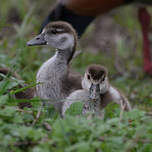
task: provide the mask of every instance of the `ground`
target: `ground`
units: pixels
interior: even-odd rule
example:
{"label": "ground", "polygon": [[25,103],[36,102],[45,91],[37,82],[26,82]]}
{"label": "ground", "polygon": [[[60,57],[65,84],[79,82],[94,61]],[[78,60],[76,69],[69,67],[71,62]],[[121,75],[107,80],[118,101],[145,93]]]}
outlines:
{"label": "ground", "polygon": [[[31,106],[22,109],[18,106],[23,100],[17,100],[13,98],[14,93],[19,92],[23,90],[16,87],[19,84],[27,83],[29,88],[36,85],[35,80],[36,73],[41,64],[48,59],[48,56],[52,56],[54,52],[48,47],[27,47],[25,43],[38,33],[41,22],[55,3],[48,0],[44,1],[21,0],[4,1],[0,6],[1,21],[0,24],[0,67],[6,67],[11,69],[19,74],[21,79],[14,79],[8,76],[3,79],[0,83],[0,151],[10,152],[31,151],[29,152],[68,151],[80,151],[84,152],[93,151],[116,152],[120,151],[133,152],[137,151],[144,152],[150,152],[152,148],[152,121],[151,117],[152,103],[152,78],[143,72],[142,53],[142,40],[140,26],[136,17],[137,6],[130,6],[116,10],[103,17],[99,17],[87,30],[81,39],[79,40],[80,44],[77,49],[84,52],[76,58],[71,65],[74,70],[83,74],[87,65],[94,63],[105,65],[108,69],[110,82],[120,90],[125,93],[134,108],[133,111],[121,113],[118,106],[114,105],[110,105],[106,108],[106,112],[104,120],[97,118],[88,119],[84,116],[77,116],[82,106],[80,103],[75,105],[69,110],[66,119],[61,119],[58,114],[54,111],[53,107],[43,108],[39,119],[37,120],[36,116],[42,102],[37,98],[30,99],[23,102],[29,102]],[[149,12],[152,12],[148,7]]]}

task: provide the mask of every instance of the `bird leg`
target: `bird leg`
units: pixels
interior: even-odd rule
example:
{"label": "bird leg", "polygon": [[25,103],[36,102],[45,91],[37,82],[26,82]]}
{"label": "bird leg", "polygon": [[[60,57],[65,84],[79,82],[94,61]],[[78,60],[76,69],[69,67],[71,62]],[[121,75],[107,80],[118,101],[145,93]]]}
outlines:
{"label": "bird leg", "polygon": [[139,7],[138,14],[138,18],[141,25],[142,32],[143,38],[143,50],[144,66],[144,71],[149,74],[152,75],[152,63],[150,51],[150,41],[148,35],[148,33],[150,29],[150,16],[147,10],[145,9],[147,8],[142,8],[144,7],[140,8]]}

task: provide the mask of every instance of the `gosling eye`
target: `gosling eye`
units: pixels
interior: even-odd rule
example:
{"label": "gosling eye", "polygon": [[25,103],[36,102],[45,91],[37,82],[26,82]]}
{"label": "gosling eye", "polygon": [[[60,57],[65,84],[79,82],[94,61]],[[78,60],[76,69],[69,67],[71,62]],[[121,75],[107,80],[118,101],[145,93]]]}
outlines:
{"label": "gosling eye", "polygon": [[51,32],[53,34],[57,34],[57,30],[56,29],[52,29]]}
{"label": "gosling eye", "polygon": [[87,75],[88,80],[90,80],[90,75]]}
{"label": "gosling eye", "polygon": [[101,80],[102,81],[106,80],[105,79],[105,76],[103,76]]}

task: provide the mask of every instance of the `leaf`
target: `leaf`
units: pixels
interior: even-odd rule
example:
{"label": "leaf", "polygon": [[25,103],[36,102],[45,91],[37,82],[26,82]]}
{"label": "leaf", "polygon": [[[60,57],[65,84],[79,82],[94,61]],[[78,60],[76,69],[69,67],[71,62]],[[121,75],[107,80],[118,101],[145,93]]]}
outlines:
{"label": "leaf", "polygon": [[83,104],[82,102],[76,102],[74,103],[70,106],[71,107],[67,109],[66,114],[69,115],[76,116],[77,115],[81,115],[82,114]]}
{"label": "leaf", "polygon": [[81,143],[76,143],[76,144],[71,146],[64,151],[68,152],[75,151],[84,152],[88,152],[90,150],[90,146],[89,143],[85,142],[79,142]]}
{"label": "leaf", "polygon": [[6,104],[9,98],[8,95],[3,95],[1,96],[0,97],[0,105],[2,105]]}

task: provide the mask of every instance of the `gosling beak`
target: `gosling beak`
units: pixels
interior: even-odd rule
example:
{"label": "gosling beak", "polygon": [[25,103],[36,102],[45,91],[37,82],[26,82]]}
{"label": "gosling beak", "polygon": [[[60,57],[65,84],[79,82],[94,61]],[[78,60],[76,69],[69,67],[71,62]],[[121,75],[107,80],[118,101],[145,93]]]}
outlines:
{"label": "gosling beak", "polygon": [[100,98],[100,89],[99,84],[92,84],[89,91],[90,91],[90,99],[92,100],[96,100]]}
{"label": "gosling beak", "polygon": [[28,47],[29,46],[42,45],[46,45],[47,43],[44,38],[44,34],[40,34],[31,40],[27,42]]}

